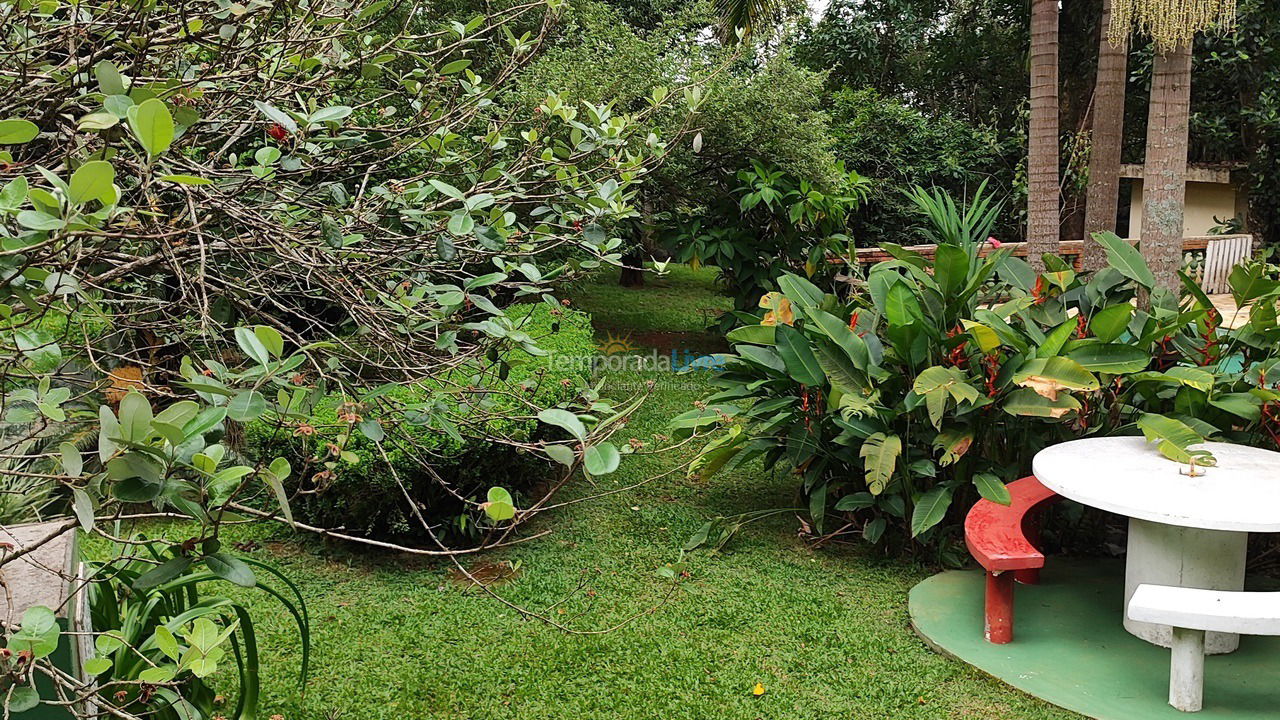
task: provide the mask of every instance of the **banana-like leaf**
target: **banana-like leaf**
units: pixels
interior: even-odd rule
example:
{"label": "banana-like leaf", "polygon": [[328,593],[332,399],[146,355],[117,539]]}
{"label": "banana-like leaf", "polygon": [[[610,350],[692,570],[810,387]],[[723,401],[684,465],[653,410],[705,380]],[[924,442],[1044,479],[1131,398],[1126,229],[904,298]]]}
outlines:
{"label": "banana-like leaf", "polygon": [[944,519],[951,504],[953,495],[951,488],[942,485],[938,485],[929,490],[917,501],[912,514],[911,525],[912,536],[915,537],[936,525]]}
{"label": "banana-like leaf", "polygon": [[1202,449],[1194,451],[1191,446],[1202,443],[1206,440],[1192,428],[1175,419],[1152,413],[1146,413],[1138,419],[1137,424],[1142,431],[1148,442],[1156,443],[1159,450],[1164,456],[1179,463],[1213,466],[1217,463],[1211,452]]}
{"label": "banana-like leaf", "polygon": [[879,495],[886,487],[891,479],[902,450],[902,440],[897,436],[877,432],[868,437],[863,443],[860,450],[860,456],[864,461],[864,466],[868,488],[873,495]]}

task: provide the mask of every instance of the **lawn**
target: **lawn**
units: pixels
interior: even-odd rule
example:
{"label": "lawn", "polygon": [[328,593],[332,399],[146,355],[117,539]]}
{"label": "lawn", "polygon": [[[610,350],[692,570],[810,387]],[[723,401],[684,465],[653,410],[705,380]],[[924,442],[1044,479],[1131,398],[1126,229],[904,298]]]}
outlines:
{"label": "lawn", "polygon": [[[583,631],[607,628],[641,613],[623,628],[603,634],[573,635],[519,615],[496,601],[451,580],[448,563],[355,551],[255,529],[230,529],[230,540],[256,540],[255,556],[274,562],[301,585],[313,617],[314,667],[305,695],[288,679],[299,661],[286,615],[266,597],[252,600],[261,618],[268,710],[289,719],[511,718],[563,720],[617,718],[778,718],[956,718],[1036,720],[1077,717],[1017,692],[927,648],[908,628],[906,592],[931,571],[846,546],[811,551],[796,536],[794,518],[782,517],[749,526],[722,553],[698,552],[688,555],[689,576],[674,590],[654,569],[677,558],[683,541],[707,516],[788,505],[794,484],[757,467],[707,483],[666,476],[640,488],[543,515],[531,531],[550,530],[549,536],[483,558],[482,562],[509,561],[520,568],[514,580],[496,589],[509,600]],[[696,332],[707,314],[726,307],[713,292],[712,273],[681,268],[637,291],[606,284],[578,288],[573,305],[592,313],[600,327]],[[625,434],[647,439],[707,391],[704,376],[631,374],[609,378],[614,387],[633,387],[648,379],[663,381]],[[677,461],[671,457],[632,458],[598,487],[582,482],[570,492],[587,495],[660,474]]]}

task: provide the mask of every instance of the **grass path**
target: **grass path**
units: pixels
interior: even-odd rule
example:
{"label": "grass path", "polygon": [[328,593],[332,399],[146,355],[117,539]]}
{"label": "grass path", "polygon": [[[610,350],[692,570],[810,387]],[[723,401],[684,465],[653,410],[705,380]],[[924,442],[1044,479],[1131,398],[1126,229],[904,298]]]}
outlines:
{"label": "grass path", "polygon": [[[314,672],[305,698],[284,679],[298,667],[285,616],[266,599],[253,601],[261,610],[269,713],[289,719],[414,720],[429,718],[551,720],[657,719],[745,719],[952,718],[1040,720],[1077,717],[1036,701],[928,650],[907,627],[906,591],[928,572],[847,547],[811,552],[796,539],[794,519],[784,517],[750,526],[721,553],[698,552],[688,557],[690,575],[670,601],[618,631],[601,635],[570,635],[529,619],[448,580],[447,565],[397,557],[368,557],[260,535],[259,557],[273,561],[300,583],[310,604],[314,625]],[[518,562],[520,575],[499,591],[513,602],[536,609],[565,600],[552,611],[563,623],[586,630],[609,626],[659,604],[669,584],[654,574],[655,568],[676,558],[680,544],[708,516],[790,504],[793,483],[757,469],[706,483],[667,477],[640,489],[543,515],[539,528],[554,531],[547,537],[485,559]],[[712,295],[709,274],[680,269],[675,278],[655,280],[645,290],[624,290],[602,284],[574,292],[574,304],[593,313],[602,327],[678,332],[697,331],[708,311],[723,308],[723,299]],[[629,373],[609,378],[615,386],[658,380],[655,398],[638,413],[626,434],[645,439],[707,391],[699,377]],[[628,484],[669,468],[671,458],[633,458],[595,490]],[[765,687],[763,696],[752,696],[756,682]]]}

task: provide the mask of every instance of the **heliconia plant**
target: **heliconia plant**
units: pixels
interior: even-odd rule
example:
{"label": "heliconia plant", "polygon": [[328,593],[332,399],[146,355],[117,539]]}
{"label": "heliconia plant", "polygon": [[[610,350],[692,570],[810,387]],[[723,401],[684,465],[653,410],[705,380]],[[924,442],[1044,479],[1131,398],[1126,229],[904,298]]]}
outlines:
{"label": "heliconia plant", "polygon": [[1207,437],[1276,447],[1280,404],[1276,309],[1280,288],[1259,262],[1240,266],[1231,274],[1230,287],[1249,321],[1227,330],[1219,311],[1189,279],[1184,297],[1153,293],[1149,310],[1136,307],[1135,297],[1155,284],[1136,249],[1111,233],[1096,236],[1110,257],[1110,268],[1084,276],[1056,256],[1045,257],[1046,272],[1037,274],[1008,247],[996,248],[985,240],[998,209],[980,195],[963,211],[939,192],[916,191],[912,197],[933,226],[937,250],[933,258],[887,243],[882,245],[894,258],[871,267],[864,283],[846,296],[827,292],[800,276],[784,275],[758,315],[738,313],[740,325],[727,334],[733,350],[715,383],[719,391],[673,422],[676,434],[707,433],[711,438],[690,470],[705,478],[760,457],[765,466],[794,473],[815,530],[824,532],[828,516],[838,515],[872,544],[885,540],[943,546],[962,513],[978,496],[1008,504],[1006,483],[1028,473],[1034,452],[1054,442],[1096,434],[1146,434],[1171,460],[1209,464],[1213,457],[1192,447]]}

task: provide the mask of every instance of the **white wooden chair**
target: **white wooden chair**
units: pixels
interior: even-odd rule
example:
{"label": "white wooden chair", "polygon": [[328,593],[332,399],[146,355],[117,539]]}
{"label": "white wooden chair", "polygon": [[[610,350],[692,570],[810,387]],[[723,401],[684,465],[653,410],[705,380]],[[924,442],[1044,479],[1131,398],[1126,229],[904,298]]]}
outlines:
{"label": "white wooden chair", "polygon": [[1221,591],[1153,585],[1140,585],[1130,600],[1127,611],[1129,619],[1172,626],[1173,634],[1169,697],[1169,703],[1178,710],[1192,713],[1201,710],[1203,695],[1204,643],[1206,631],[1253,635],[1280,635],[1280,593],[1244,592]]}
{"label": "white wooden chair", "polygon": [[1202,289],[1209,294],[1225,293],[1231,291],[1227,280],[1233,268],[1249,259],[1253,252],[1253,237],[1249,235],[1230,235],[1208,240],[1205,252],[1205,260],[1202,277],[1200,283]]}

